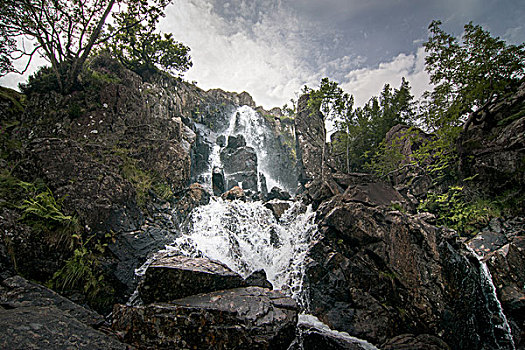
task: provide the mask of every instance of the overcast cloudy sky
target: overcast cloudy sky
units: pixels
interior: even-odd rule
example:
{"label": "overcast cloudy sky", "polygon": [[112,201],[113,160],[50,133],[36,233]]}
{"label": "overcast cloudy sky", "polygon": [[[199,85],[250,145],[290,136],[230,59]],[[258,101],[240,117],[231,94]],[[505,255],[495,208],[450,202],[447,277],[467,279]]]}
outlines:
{"label": "overcast cloudy sky", "polygon": [[[427,26],[434,19],[442,20],[445,31],[460,35],[464,24],[472,21],[511,43],[525,42],[525,6],[522,0],[175,0],[167,9],[165,18],[159,28],[165,32],[172,32],[177,39],[190,47],[194,65],[184,76],[204,89],[221,88],[231,91],[248,91],[254,98],[256,103],[265,107],[281,106],[298,93],[305,84],[316,88],[320,79],[326,76],[341,83],[345,90],[355,95],[357,103],[361,104],[380,91],[385,82],[398,87],[403,75],[410,81],[414,94],[418,95],[427,88],[428,78],[424,70],[424,51],[421,44],[427,39]],[[13,82],[14,77],[6,77],[0,83]]]}

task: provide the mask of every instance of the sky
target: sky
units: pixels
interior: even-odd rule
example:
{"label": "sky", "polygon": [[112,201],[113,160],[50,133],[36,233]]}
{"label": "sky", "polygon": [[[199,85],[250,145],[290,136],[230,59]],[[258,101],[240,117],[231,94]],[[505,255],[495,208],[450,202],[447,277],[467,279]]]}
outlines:
{"label": "sky", "polygon": [[[525,6],[522,0],[174,0],[166,10],[166,16],[159,25],[160,31],[173,33],[175,38],[191,48],[193,67],[183,75],[185,79],[204,89],[221,88],[228,91],[249,92],[257,103],[267,109],[288,103],[291,98],[296,99],[304,84],[315,89],[324,76],[340,83],[344,90],[354,95],[357,105],[362,105],[372,96],[378,94],[385,83],[398,88],[402,77],[407,78],[416,97],[429,88],[428,76],[424,69],[425,52],[422,45],[428,38],[428,26],[433,19],[442,20],[444,31],[459,36],[465,24],[471,21],[512,44],[525,42]],[[1,85],[16,86],[20,76],[8,75],[0,80]]]}

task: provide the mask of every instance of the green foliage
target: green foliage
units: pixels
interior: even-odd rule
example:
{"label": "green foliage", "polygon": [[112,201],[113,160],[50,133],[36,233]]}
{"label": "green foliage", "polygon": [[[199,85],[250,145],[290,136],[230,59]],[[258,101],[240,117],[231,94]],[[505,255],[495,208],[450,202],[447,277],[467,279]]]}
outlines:
{"label": "green foliage", "polygon": [[[117,34],[141,23],[156,20],[162,13],[169,0],[73,0],[11,0],[2,2],[0,12],[0,76],[12,72],[23,74],[28,68],[34,55],[41,55],[51,64],[50,71],[54,76],[58,91],[68,93],[75,89],[78,84],[78,77],[91,52]],[[120,12],[113,11],[116,3],[120,6],[135,9],[133,21],[126,23],[125,27],[121,27],[109,32],[104,30],[109,15],[113,12],[117,23]],[[24,68],[18,70],[12,62],[23,58],[27,60]],[[16,41],[22,38],[29,38],[34,45],[15,45]]]}
{"label": "green foliage", "polygon": [[429,25],[430,37],[424,45],[427,53],[426,62],[426,69],[430,76],[431,83],[435,85],[434,91],[426,94],[427,102],[427,110],[423,117],[425,124],[434,130],[446,126],[460,126],[464,121],[465,116],[474,109],[482,106],[495,96],[499,96],[507,90],[516,87],[525,73],[525,45],[508,45],[501,39],[492,37],[489,32],[483,30],[481,26],[470,23],[464,26],[464,32],[461,38],[461,43],[457,38],[441,30],[441,21],[434,21]]}
{"label": "green foliage", "polygon": [[57,244],[64,244],[72,248],[73,244],[72,235],[79,230],[79,224],[77,218],[73,216],[64,214],[61,207],[62,201],[56,199],[51,190],[41,183],[31,183],[18,181],[17,186],[23,189],[25,199],[23,199],[17,207],[22,213],[20,217],[20,221],[31,226],[35,230],[49,234],[54,235]]}
{"label": "green foliage", "polygon": [[95,235],[91,236],[84,242],[81,235],[74,235],[76,249],[73,251],[73,255],[67,260],[62,268],[56,272],[48,283],[49,287],[62,292],[70,292],[75,290],[79,290],[84,294],[91,305],[97,308],[102,309],[110,305],[114,291],[106,282],[103,274],[99,266],[99,261],[98,257],[104,253],[107,244],[103,244],[99,241],[94,244],[90,244]]}
{"label": "green foliage", "polygon": [[443,225],[453,229],[463,236],[473,235],[477,233],[479,229],[487,225],[492,218],[501,216],[501,212],[496,203],[481,199],[469,200],[467,197],[463,187],[457,186],[451,186],[447,192],[442,194],[430,193],[425,201],[419,205],[418,210],[431,212],[437,216],[437,225]]}
{"label": "green foliage", "polygon": [[176,41],[171,33],[155,33],[157,22],[162,13],[152,16],[145,22],[137,22],[141,9],[138,3],[128,7],[127,11],[116,14],[115,19],[116,26],[109,25],[109,31],[112,37],[106,44],[107,48],[118,58],[123,65],[143,76],[155,72],[160,68],[171,72],[175,71],[184,72],[192,66],[191,58],[189,55],[190,48]]}

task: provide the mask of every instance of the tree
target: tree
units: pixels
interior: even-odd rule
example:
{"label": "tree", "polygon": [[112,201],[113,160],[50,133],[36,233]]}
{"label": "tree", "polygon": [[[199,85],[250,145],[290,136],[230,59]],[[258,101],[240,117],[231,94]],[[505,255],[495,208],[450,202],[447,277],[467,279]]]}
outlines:
{"label": "tree", "polygon": [[[127,25],[133,27],[145,19],[159,17],[169,0],[19,0],[0,0],[0,26],[6,39],[1,42],[2,75],[11,72],[23,73],[27,70],[35,54],[39,54],[49,62],[61,91],[68,93],[76,83],[78,75],[92,50],[116,33],[105,33],[103,29],[107,19],[116,4],[123,7],[127,6],[131,7],[135,6],[139,9],[138,16],[133,23]],[[20,70],[14,69],[12,62],[22,58],[27,58],[26,66]],[[12,45],[16,39],[21,40],[28,39],[32,45]]]}
{"label": "tree", "polygon": [[175,71],[184,72],[192,66],[191,58],[189,55],[190,48],[174,40],[173,35],[169,34],[155,33],[156,27],[159,17],[157,16],[149,18],[149,20],[133,25],[140,14],[140,9],[137,3],[133,6],[129,6],[127,11],[116,14],[115,19],[116,26],[109,25],[109,33],[114,34],[107,44],[107,48],[128,68],[144,76],[155,71],[159,68],[169,71]]}
{"label": "tree", "polygon": [[[350,96],[343,91],[339,86],[337,82],[331,81],[327,78],[323,78],[321,81],[320,86],[318,90],[312,90],[306,87],[305,87],[304,91],[309,93],[308,107],[312,113],[321,112],[323,119],[323,123],[325,123],[327,119],[345,115],[348,111],[348,107],[352,109],[353,105],[353,96],[351,99],[351,107],[350,104]],[[321,179],[325,179],[326,140],[326,130],[323,126],[323,142],[321,168]]]}
{"label": "tree", "polygon": [[461,42],[456,38],[442,30],[440,21],[433,21],[429,26],[430,35],[428,40],[424,45],[425,49],[428,54],[426,58],[426,69],[430,76],[431,83],[435,85],[434,91],[425,94],[428,102],[424,120],[428,127],[435,130],[445,126],[461,126],[465,120],[466,116],[475,109],[483,106],[493,98],[518,85],[525,74],[525,45],[508,45],[501,39],[492,37],[489,32],[483,30],[481,26],[470,23],[464,26],[464,32],[461,38]]}

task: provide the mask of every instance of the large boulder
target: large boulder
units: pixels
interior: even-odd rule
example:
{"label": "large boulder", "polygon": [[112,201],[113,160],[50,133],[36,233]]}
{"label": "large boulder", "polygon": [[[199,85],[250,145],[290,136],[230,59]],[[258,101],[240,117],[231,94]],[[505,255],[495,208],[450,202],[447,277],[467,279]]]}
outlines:
{"label": "large boulder", "polygon": [[271,200],[266,202],[265,201],[264,206],[267,208],[271,210],[277,220],[279,220],[284,213],[291,207],[292,202],[284,200],[274,199]]}
{"label": "large boulder", "polygon": [[228,190],[242,183],[242,188],[254,191],[258,191],[257,166],[257,156],[255,150],[251,147],[246,146],[245,138],[241,135],[229,137],[227,146],[221,151],[220,156],[223,166],[226,183],[225,190]]}
{"label": "large boulder", "polygon": [[126,345],[119,342],[115,337],[111,337],[97,329],[104,324],[104,319],[99,315],[78,305],[50,290],[44,287],[26,280],[19,276],[14,276],[3,281],[0,285],[0,326],[2,330],[0,334],[0,347],[4,349],[70,349],[75,348],[98,349],[129,349]]}
{"label": "large boulder", "polygon": [[[420,219],[383,206],[375,206],[346,198],[341,195],[324,202],[319,208],[317,218],[322,236],[314,245],[309,254],[311,260],[306,269],[305,282],[308,286],[309,311],[332,328],[347,332],[351,335],[379,344],[401,334],[427,334],[441,338],[448,344],[458,349],[505,347],[509,345],[505,335],[493,331],[502,324],[495,324],[494,311],[486,307],[487,299],[480,278],[480,263],[465,251],[455,233],[442,228],[437,228]],[[469,327],[461,326],[469,323]]]}
{"label": "large boulder", "polygon": [[122,335],[125,341],[140,348],[171,349],[175,348],[218,349],[286,349],[294,339],[298,308],[295,302],[279,292],[257,287],[247,287],[196,295],[166,303],[132,307],[123,305],[115,305],[113,328]]}
{"label": "large boulder", "polygon": [[376,347],[369,343],[351,336],[346,333],[332,330],[326,325],[319,321],[315,316],[303,314],[299,316],[299,321],[297,327],[297,338],[289,349],[290,350],[315,350],[319,349],[328,350],[378,350]]}
{"label": "large boulder", "polygon": [[267,283],[265,274],[263,278],[249,277],[246,281],[238,274],[234,272],[222,263],[205,258],[193,258],[182,256],[166,256],[158,257],[147,269],[144,278],[139,287],[139,293],[142,300],[145,304],[156,302],[166,302],[201,293],[206,293],[221,290],[248,286],[248,282],[255,283]]}

